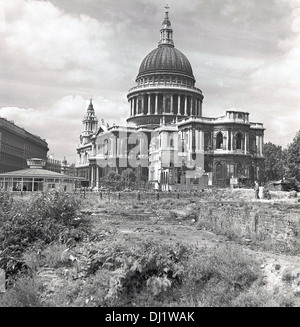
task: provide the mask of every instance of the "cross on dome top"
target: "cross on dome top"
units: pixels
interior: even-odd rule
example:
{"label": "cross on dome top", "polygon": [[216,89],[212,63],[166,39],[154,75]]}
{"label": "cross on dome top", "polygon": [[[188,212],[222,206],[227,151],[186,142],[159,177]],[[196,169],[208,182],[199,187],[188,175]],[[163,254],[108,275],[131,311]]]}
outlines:
{"label": "cross on dome top", "polygon": [[170,8],[167,3],[164,7],[166,9],[165,13],[165,17],[163,22],[162,25],[163,25],[161,31],[161,38],[159,42],[159,45],[166,45],[173,46],[174,48],[173,36],[173,32],[169,18],[168,13]]}

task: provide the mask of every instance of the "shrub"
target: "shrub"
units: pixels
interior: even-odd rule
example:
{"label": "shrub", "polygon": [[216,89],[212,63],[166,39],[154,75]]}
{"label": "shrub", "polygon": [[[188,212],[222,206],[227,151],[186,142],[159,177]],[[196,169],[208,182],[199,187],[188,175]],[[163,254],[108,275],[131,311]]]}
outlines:
{"label": "shrub", "polygon": [[58,242],[54,242],[49,245],[42,250],[38,251],[35,249],[30,249],[25,252],[22,257],[24,263],[29,270],[33,273],[38,271],[40,267],[47,266],[45,267],[53,268],[66,267],[70,265],[70,253],[69,248],[66,244],[62,244]]}
{"label": "shrub", "polygon": [[10,201],[6,206],[5,212],[0,211],[0,251],[2,251],[0,259],[0,267],[6,270],[9,275],[13,275],[22,268],[23,264],[21,257],[25,250],[31,247],[39,249],[45,245],[57,240],[64,242],[69,242],[81,239],[88,231],[86,224],[86,220],[78,217],[77,213],[80,203],[74,195],[69,195],[63,192],[51,191],[51,192],[36,194],[35,197],[26,202],[22,201]]}
{"label": "shrub", "polygon": [[[112,306],[143,305],[150,305],[149,298],[154,301],[161,303],[171,298],[174,302],[176,298],[174,295],[181,283],[182,277],[184,273],[184,268],[192,249],[186,246],[178,244],[169,246],[157,244],[149,240],[141,242],[137,240],[135,244],[130,241],[116,241],[109,244],[104,242],[87,244],[79,248],[74,248],[71,252],[76,260],[76,264],[78,268],[78,278],[84,278],[86,282],[81,287],[78,292],[74,290],[74,285],[69,284],[69,287],[65,287],[61,296],[65,298],[62,302],[70,304],[67,305]],[[84,303],[88,298],[88,304]]]}
{"label": "shrub", "polygon": [[0,307],[43,307],[42,303],[39,297],[41,285],[40,285],[32,278],[27,276],[23,276],[15,283],[14,287],[8,289],[4,295],[0,296]]}

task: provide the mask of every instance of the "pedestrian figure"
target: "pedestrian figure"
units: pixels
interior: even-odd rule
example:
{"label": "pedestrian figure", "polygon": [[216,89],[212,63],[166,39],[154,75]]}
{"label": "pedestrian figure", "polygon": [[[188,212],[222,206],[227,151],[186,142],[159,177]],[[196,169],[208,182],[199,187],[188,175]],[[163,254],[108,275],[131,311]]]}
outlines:
{"label": "pedestrian figure", "polygon": [[260,199],[259,194],[259,185],[257,181],[253,182],[255,183],[254,189],[255,193],[255,199]]}

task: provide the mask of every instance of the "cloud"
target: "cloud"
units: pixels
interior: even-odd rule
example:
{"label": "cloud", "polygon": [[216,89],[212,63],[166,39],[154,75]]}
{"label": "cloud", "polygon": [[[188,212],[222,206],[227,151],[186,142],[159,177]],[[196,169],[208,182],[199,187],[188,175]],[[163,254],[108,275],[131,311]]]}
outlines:
{"label": "cloud", "polygon": [[[75,157],[77,143],[82,129],[81,122],[91,97],[99,120],[103,118],[110,123],[124,123],[129,114],[129,106],[126,99],[127,90],[134,86],[139,66],[145,56],[157,46],[164,10],[162,0],[124,0],[120,1],[102,0],[45,1],[35,0],[0,1],[0,74],[0,115],[5,116],[48,141],[50,149],[57,159]],[[180,0],[170,0],[170,16],[174,32],[175,46],[186,55],[192,65],[197,84],[204,94],[204,116],[223,115],[227,108],[249,111],[251,120],[265,123],[267,139],[284,146],[291,141],[300,125],[294,115],[299,116],[300,50],[300,0],[255,0],[247,1],[225,0],[192,0],[187,3]]]}
{"label": "cloud", "polygon": [[[80,134],[82,131],[82,120],[90,102],[78,95],[75,96],[66,96],[58,100],[52,107],[42,111],[32,108],[4,107],[0,108],[0,116],[13,121],[17,125],[24,128],[31,133],[35,134],[46,140],[50,149],[49,153],[54,153],[56,159],[61,159],[65,156],[69,162],[76,162],[76,148],[78,144]],[[101,96],[97,96],[92,100],[98,121],[102,119],[111,126],[113,123],[117,124],[125,124],[124,118],[129,114],[129,107],[119,102],[113,102]]]}
{"label": "cloud", "polygon": [[[45,71],[51,71],[55,73],[55,78],[59,78],[64,82],[85,82],[89,79],[95,79],[94,70],[110,73],[109,68],[105,63],[109,60],[109,53],[106,45],[112,33],[108,23],[102,23],[88,16],[80,14],[76,15],[67,14],[51,3],[47,1],[40,1],[30,0],[26,1],[16,0],[5,1],[4,8],[6,20],[6,27],[4,35],[5,48],[7,56],[14,56],[19,60],[20,64],[29,70],[39,71],[41,75]],[[22,54],[21,58],[16,55]]]}
{"label": "cloud", "polygon": [[[299,88],[300,90],[300,63],[299,59],[300,55],[300,29],[295,27],[299,25],[300,13],[298,9],[293,11],[293,18],[290,22],[290,27],[293,32],[290,37],[283,42],[278,42],[278,47],[284,48],[284,53],[280,56],[273,58],[263,65],[254,70],[250,76],[250,82],[260,94],[262,92],[258,90],[266,90],[264,103],[268,114],[267,118],[268,132],[271,135],[280,135],[276,138],[282,146],[290,142],[295,134],[299,129],[300,97]],[[293,8],[300,1],[288,1]],[[279,139],[281,134],[281,139]]]}

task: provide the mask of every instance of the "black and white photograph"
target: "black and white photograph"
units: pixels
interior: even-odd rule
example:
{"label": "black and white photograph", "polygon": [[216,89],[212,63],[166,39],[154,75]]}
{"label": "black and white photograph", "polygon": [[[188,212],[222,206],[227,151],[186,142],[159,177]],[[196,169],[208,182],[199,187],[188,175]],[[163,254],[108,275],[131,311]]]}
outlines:
{"label": "black and white photograph", "polygon": [[0,308],[98,308],[100,324],[108,325],[200,325],[203,308],[300,307],[300,0],[0,0]]}

